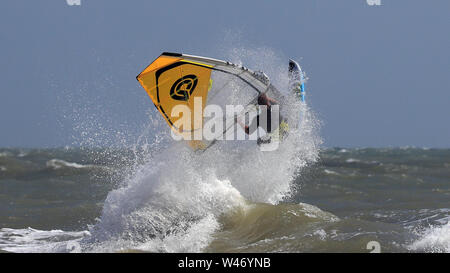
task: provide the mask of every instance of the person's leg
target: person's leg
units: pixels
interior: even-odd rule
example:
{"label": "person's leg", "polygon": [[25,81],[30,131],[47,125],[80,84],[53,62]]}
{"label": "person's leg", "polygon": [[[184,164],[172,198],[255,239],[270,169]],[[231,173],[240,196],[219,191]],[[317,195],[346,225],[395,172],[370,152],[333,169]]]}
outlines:
{"label": "person's leg", "polygon": [[259,126],[259,115],[257,115],[251,122],[248,126],[245,126],[244,130],[248,135],[252,134],[256,131]]}

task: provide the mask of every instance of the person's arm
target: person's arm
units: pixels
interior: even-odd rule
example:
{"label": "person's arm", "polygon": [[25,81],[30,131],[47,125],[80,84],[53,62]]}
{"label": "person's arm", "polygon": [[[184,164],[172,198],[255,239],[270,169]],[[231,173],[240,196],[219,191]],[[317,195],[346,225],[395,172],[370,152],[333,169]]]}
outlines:
{"label": "person's arm", "polygon": [[268,98],[268,102],[269,101],[271,105],[275,105],[273,104],[279,105],[279,102],[276,100],[272,98]]}
{"label": "person's arm", "polygon": [[272,96],[278,100],[279,101],[276,101],[277,104],[281,104],[279,102],[280,100],[283,104],[285,101],[285,97],[275,86],[271,84],[269,88],[270,88],[270,90],[273,94],[275,96]]}

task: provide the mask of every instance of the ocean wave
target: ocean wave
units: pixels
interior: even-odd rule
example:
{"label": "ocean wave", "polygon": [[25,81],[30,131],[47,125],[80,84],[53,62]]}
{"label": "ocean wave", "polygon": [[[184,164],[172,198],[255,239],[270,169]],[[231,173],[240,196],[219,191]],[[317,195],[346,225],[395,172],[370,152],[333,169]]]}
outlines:
{"label": "ocean wave", "polygon": [[0,152],[0,157],[8,157],[13,155],[9,152],[5,151],[6,152]]}
{"label": "ocean wave", "polygon": [[331,170],[325,169],[324,168],[324,173],[328,175],[338,175],[340,174],[336,172]]}
{"label": "ocean wave", "polygon": [[233,208],[244,204],[244,200],[238,191],[227,180],[219,180],[213,175],[208,175],[204,177],[195,175],[190,177],[186,176],[184,180],[174,179],[172,174],[159,175],[155,172],[166,170],[162,168],[148,173],[141,170],[140,174],[132,180],[128,186],[115,190],[109,194],[104,206],[100,222],[91,230],[93,237],[86,240],[87,251],[100,252],[115,251],[117,246],[114,242],[120,242],[120,248],[135,249],[151,252],[198,252],[209,243],[211,234],[219,227],[216,217]]}
{"label": "ocean wave", "polygon": [[206,251],[211,252],[281,252],[299,251],[304,243],[315,239],[324,240],[328,237],[327,233],[321,227],[340,221],[338,217],[315,206],[306,203],[292,204],[288,204],[284,203],[276,205],[261,203],[252,203],[228,213],[221,218],[220,222],[223,228],[214,234],[215,240],[211,242]]}
{"label": "ocean wave", "polygon": [[70,162],[64,161],[66,160],[56,159],[52,159],[46,162],[46,166],[53,169],[70,168],[80,169],[87,168],[95,167],[95,165],[84,165],[76,163]]}
{"label": "ocean wave", "polygon": [[420,238],[408,246],[407,248],[413,251],[420,251],[433,252],[442,253],[440,252],[450,253],[450,221],[443,225],[435,225],[430,227],[424,231],[420,233]]}
{"label": "ocean wave", "polygon": [[22,158],[20,157],[24,157],[28,155],[28,152],[20,151],[17,155],[17,157]]}
{"label": "ocean wave", "polygon": [[[202,154],[195,153],[183,143],[173,141],[167,133],[165,141],[157,140],[150,146],[158,151],[132,162],[126,176],[115,189],[108,194],[97,222],[89,229],[90,235],[84,236],[79,242],[82,252],[114,252],[126,250],[135,250],[153,252],[201,252],[214,240],[215,236],[223,227],[222,217],[239,210],[255,215],[262,229],[267,218],[257,216],[263,205],[248,205],[258,203],[267,204],[269,218],[275,225],[267,225],[268,230],[277,227],[276,222],[279,203],[292,193],[295,179],[303,169],[317,161],[321,140],[317,133],[318,123],[308,106],[289,93],[285,88],[285,95],[291,97],[289,105],[285,105],[286,116],[292,125],[289,135],[276,151],[262,152],[254,141],[220,141]],[[287,218],[320,221],[320,213],[307,205],[296,205],[287,211],[283,211]],[[85,169],[93,166],[65,161],[55,153],[46,162],[47,167],[53,169],[69,168],[74,169]],[[286,79],[286,63],[282,62],[279,72]],[[157,132],[165,132],[169,130],[164,123],[161,128],[150,127]],[[265,66],[272,71],[278,64],[270,63]],[[252,222],[252,218],[243,216],[242,221]],[[94,129],[96,135],[102,135],[97,125]],[[250,234],[255,232],[251,225],[246,227]],[[239,92],[229,92],[230,95],[241,96]],[[143,138],[148,138],[148,132],[144,132]],[[57,252],[59,245],[52,249]],[[234,98],[239,102],[244,98]],[[259,62],[260,58],[253,60]]]}
{"label": "ocean wave", "polygon": [[21,253],[41,253],[64,252],[76,252],[80,250],[78,242],[84,237],[89,235],[89,231],[73,232],[68,232],[60,230],[54,230],[46,231],[34,229],[33,228],[19,229],[2,228],[0,231],[0,247],[3,251]]}
{"label": "ocean wave", "polygon": [[345,162],[350,163],[356,163],[361,162],[361,160],[352,158],[349,158],[345,160]]}

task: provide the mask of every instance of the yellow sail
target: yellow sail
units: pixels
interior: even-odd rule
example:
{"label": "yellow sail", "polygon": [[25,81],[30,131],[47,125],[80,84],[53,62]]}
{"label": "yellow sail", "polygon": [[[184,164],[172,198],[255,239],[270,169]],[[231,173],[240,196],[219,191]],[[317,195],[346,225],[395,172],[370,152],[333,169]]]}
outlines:
{"label": "yellow sail", "polygon": [[[203,110],[209,104],[218,104],[225,109],[225,105],[247,104],[252,102],[259,93],[268,91],[270,84],[267,80],[258,78],[258,74],[244,67],[220,60],[184,54],[172,53],[163,53],[136,77],[139,82],[146,91],[156,107],[174,132],[186,139],[193,140],[190,145],[195,149],[203,149],[209,144],[204,141],[196,139],[192,135],[199,130],[203,130]],[[190,111],[190,117],[185,117],[177,111],[177,106],[187,107]],[[183,127],[179,119],[190,119],[190,126]],[[202,107],[194,107],[200,104]],[[231,128],[228,124],[225,128]],[[226,132],[218,132],[219,135]]]}
{"label": "yellow sail", "polygon": [[[178,57],[168,56],[163,55],[158,58],[141,73],[137,78],[171,128],[181,135],[185,135],[201,128],[201,124],[194,121],[194,101],[191,97],[198,97],[202,98],[202,111],[206,104],[208,90],[210,85],[211,70],[212,66],[188,61]],[[178,105],[184,105],[191,109],[191,128],[179,128],[174,125],[178,119],[182,118],[182,116],[172,115],[172,109]]]}

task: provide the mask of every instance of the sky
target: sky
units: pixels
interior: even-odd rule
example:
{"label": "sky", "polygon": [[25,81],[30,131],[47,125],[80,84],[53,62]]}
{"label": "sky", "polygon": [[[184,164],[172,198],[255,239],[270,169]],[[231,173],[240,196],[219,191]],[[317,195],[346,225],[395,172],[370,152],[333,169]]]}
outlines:
{"label": "sky", "polygon": [[368,5],[366,0],[335,1],[331,0],[277,1],[209,1],[81,0],[81,6],[69,6],[65,0],[3,0],[0,15],[0,147],[56,147],[81,143],[80,138],[100,139],[112,135],[131,139],[142,132],[142,127],[156,111],[135,76],[163,51],[186,53],[223,59],[230,48],[241,47],[248,49],[268,48],[281,58],[292,58],[299,60],[308,76],[307,95],[308,103],[321,121],[321,134],[325,147],[390,147],[405,146],[450,148],[450,34],[450,1],[381,0],[381,5]]}

